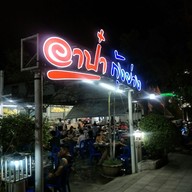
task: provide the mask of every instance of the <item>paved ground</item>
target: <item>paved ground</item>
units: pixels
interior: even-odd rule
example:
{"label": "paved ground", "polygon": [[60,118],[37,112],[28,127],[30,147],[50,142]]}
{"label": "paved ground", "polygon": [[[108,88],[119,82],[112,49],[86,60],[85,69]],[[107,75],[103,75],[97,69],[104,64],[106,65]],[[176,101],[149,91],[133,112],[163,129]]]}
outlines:
{"label": "paved ground", "polygon": [[175,152],[169,153],[168,157],[169,161],[167,165],[159,169],[151,170],[146,170],[138,173],[123,175],[113,178],[108,178],[104,177],[101,173],[101,167],[96,166],[90,166],[87,160],[78,160],[74,165],[74,171],[71,176],[70,184],[71,188],[71,192],[133,192],[192,192],[192,150],[187,150],[185,151]]}
{"label": "paved ground", "polygon": [[109,178],[102,176],[101,171],[101,167],[99,167],[96,165],[90,166],[87,160],[78,160],[78,161],[74,166],[75,170],[71,175],[71,180],[70,184],[71,188],[71,192],[90,192],[90,190],[97,190],[97,188],[113,180],[113,178]]}
{"label": "paved ground", "polygon": [[[113,179],[106,180],[104,179],[100,181],[96,177],[90,178],[94,170],[86,169],[90,171],[86,171],[87,175],[87,180],[86,177],[83,180],[84,174],[80,172],[82,179],[78,175],[75,180],[75,175],[71,183],[71,192],[99,192],[97,191],[104,192],[141,192],[139,191],[146,192],[192,192],[192,155],[187,153],[188,154],[178,153],[170,153],[168,157],[170,162],[165,166],[159,169],[153,170],[148,170],[137,173],[126,175],[120,176]],[[95,182],[91,180],[95,178]],[[95,176],[98,174],[95,172]]]}

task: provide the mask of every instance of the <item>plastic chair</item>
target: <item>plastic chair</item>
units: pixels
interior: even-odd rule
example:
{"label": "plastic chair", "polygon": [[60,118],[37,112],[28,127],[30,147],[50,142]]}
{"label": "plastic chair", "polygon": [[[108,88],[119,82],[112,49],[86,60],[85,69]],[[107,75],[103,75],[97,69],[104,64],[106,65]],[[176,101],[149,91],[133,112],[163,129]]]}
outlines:
{"label": "plastic chair", "polygon": [[126,159],[131,158],[131,155],[130,146],[126,145],[128,146],[123,146],[122,149],[122,155],[121,153],[119,157],[124,159],[128,158]]}
{"label": "plastic chair", "polygon": [[75,154],[75,149],[74,149],[76,145],[76,143],[75,142],[71,142],[69,145],[69,150],[72,157],[74,158]]}
{"label": "plastic chair", "polygon": [[70,154],[74,159],[75,155],[76,142],[72,141],[66,141],[65,144],[66,145],[69,147],[69,152]]}
{"label": "plastic chair", "polygon": [[58,152],[60,151],[60,147],[59,147],[55,145],[52,147],[51,153],[51,157],[53,166],[54,167],[52,168],[57,167],[58,163]]}
{"label": "plastic chair", "polygon": [[89,150],[89,156],[90,164],[92,164],[94,159],[94,158],[99,159],[101,158],[102,154],[99,150],[98,152],[94,145],[94,141],[89,140],[91,141],[88,142]]}
{"label": "plastic chair", "polygon": [[84,158],[88,153],[89,147],[88,149],[88,144],[89,140],[87,139],[83,140],[82,140],[79,145],[78,149],[81,157]]}
{"label": "plastic chair", "polygon": [[122,153],[118,156],[118,160],[119,158],[123,163],[123,169],[124,167],[126,174],[128,172],[131,158],[131,153],[130,146],[123,146],[122,149]]}

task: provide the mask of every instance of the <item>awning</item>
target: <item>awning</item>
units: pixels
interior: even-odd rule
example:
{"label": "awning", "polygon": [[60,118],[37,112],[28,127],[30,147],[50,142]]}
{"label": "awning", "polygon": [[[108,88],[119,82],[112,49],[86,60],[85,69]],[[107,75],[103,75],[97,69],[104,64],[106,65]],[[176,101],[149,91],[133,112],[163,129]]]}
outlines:
{"label": "awning", "polygon": [[[108,100],[106,99],[102,100],[93,101],[95,100],[89,100],[86,102],[80,103],[74,106],[68,114],[67,113],[66,119],[80,118],[93,117],[103,117],[108,116]],[[122,115],[127,113],[128,109],[128,105],[127,101],[119,100],[114,100],[116,101],[111,100],[110,110],[110,114],[113,115]],[[115,108],[113,107],[115,106]],[[115,105],[114,104],[115,102]]]}

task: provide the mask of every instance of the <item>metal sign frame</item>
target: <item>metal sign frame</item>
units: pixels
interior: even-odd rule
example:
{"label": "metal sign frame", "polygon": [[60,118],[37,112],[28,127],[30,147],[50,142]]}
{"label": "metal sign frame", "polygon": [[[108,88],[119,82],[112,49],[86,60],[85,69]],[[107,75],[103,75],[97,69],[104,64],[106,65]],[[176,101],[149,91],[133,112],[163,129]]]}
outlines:
{"label": "metal sign frame", "polygon": [[[21,71],[25,71],[30,70],[39,69],[39,34],[37,34],[24,38],[21,39]],[[34,46],[36,48],[33,50]],[[30,55],[27,55],[28,54]]]}

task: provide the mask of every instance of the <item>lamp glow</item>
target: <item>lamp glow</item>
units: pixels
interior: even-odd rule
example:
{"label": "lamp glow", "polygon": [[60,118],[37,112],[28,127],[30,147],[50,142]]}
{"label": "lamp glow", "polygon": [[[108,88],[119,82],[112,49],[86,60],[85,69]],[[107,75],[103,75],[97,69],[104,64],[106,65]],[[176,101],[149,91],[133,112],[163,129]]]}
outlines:
{"label": "lamp glow", "polygon": [[105,83],[99,83],[100,87],[101,85],[102,87],[115,92],[122,93],[125,91],[118,89],[115,88],[115,87]]}
{"label": "lamp glow", "polygon": [[154,94],[150,94],[149,97],[149,99],[153,99],[152,100],[156,98],[156,95]]}
{"label": "lamp glow", "polygon": [[136,129],[138,130],[134,131],[135,140],[141,140],[143,135],[143,134],[140,130]]}

